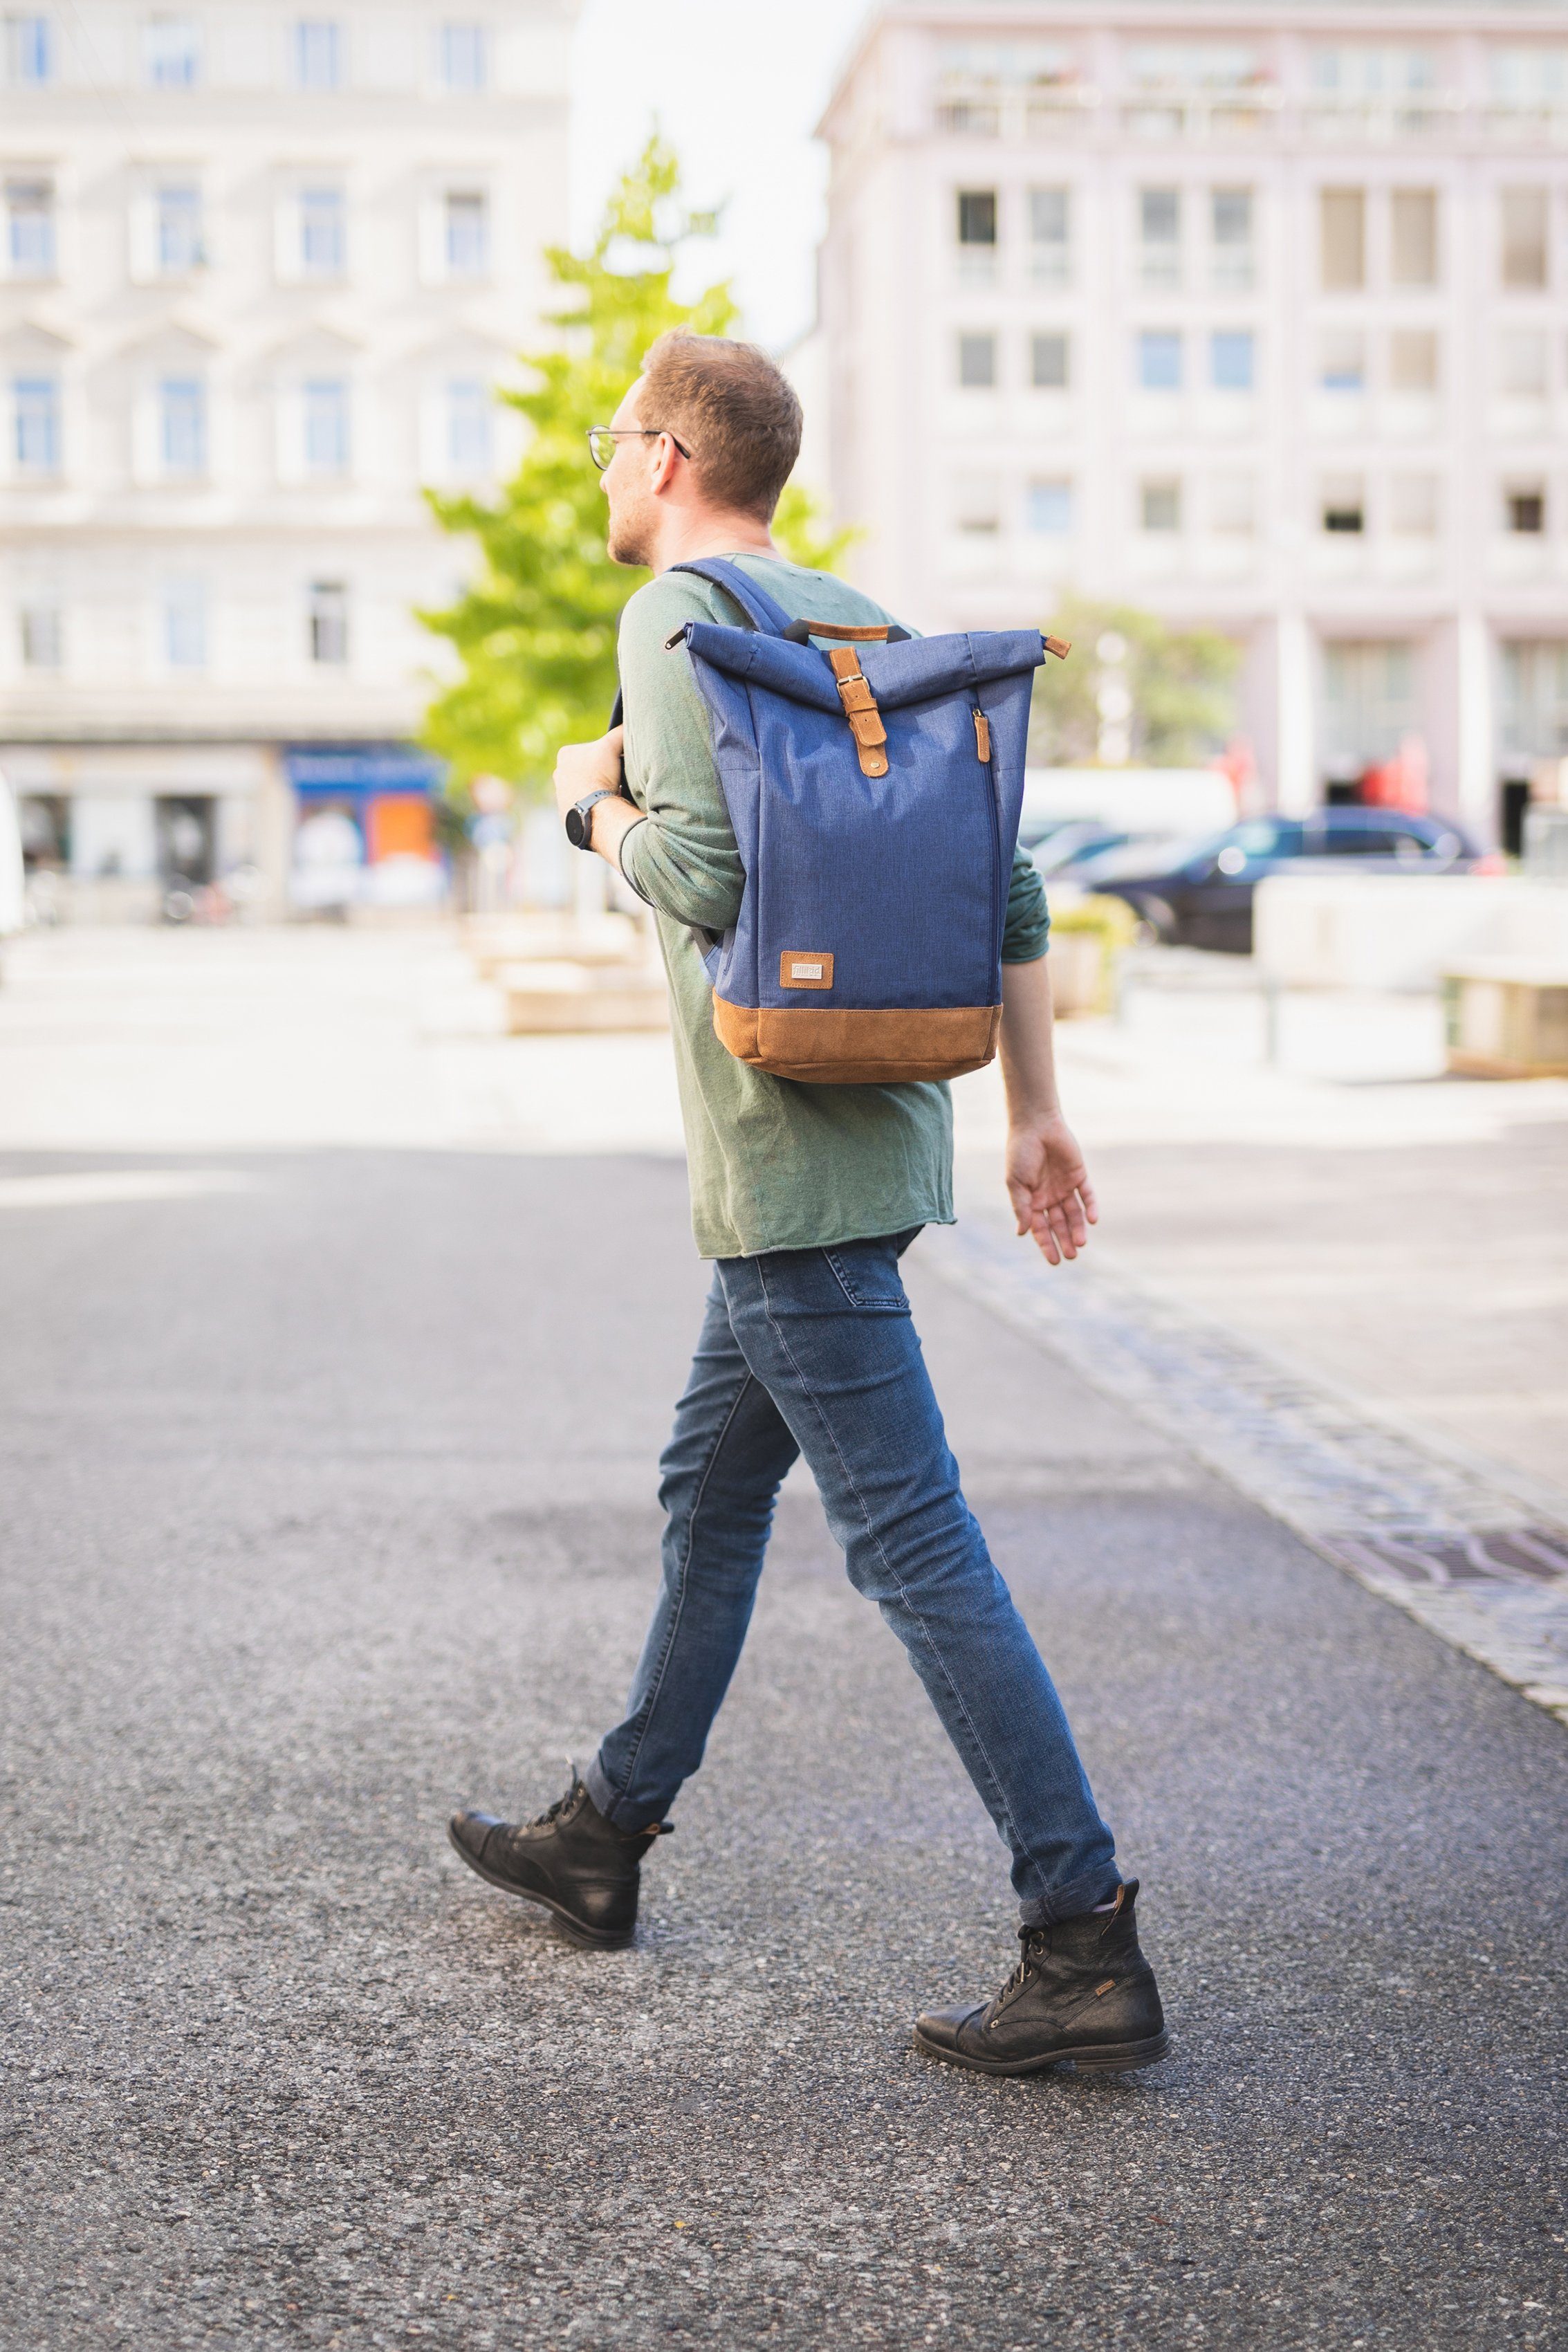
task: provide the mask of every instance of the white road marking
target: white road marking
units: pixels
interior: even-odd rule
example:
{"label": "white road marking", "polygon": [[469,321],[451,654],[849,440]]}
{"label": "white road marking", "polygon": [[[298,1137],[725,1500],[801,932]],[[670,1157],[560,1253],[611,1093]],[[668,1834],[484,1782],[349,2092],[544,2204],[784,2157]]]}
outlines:
{"label": "white road marking", "polygon": [[144,1169],[135,1170],[74,1171],[16,1177],[0,1177],[0,1210],[84,1206],[131,1202],[178,1200],[254,1190],[256,1180],[242,1171],[216,1169]]}

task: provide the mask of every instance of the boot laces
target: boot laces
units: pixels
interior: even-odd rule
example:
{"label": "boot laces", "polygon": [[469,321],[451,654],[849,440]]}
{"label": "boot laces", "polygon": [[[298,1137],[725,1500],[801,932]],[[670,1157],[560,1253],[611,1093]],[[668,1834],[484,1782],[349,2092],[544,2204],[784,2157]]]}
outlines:
{"label": "boot laces", "polygon": [[1000,2008],[1022,1987],[1033,1972],[1046,1940],[1045,1932],[1037,1927],[1020,1928],[1019,1932],[1021,1948],[1019,1961],[997,1995],[993,2007]]}
{"label": "boot laces", "polygon": [[528,1822],[528,1827],[548,1828],[553,1824],[575,1802],[580,1784],[575,1778],[569,1789],[539,1815]]}

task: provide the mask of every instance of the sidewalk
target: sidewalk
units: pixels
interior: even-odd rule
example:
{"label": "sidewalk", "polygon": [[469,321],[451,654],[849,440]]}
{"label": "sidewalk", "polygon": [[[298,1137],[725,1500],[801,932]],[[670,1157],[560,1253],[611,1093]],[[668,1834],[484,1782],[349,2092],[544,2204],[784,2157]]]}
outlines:
{"label": "sidewalk", "polygon": [[[1091,1157],[1104,1208],[1093,1260],[1293,1360],[1421,1431],[1550,1487],[1568,1483],[1568,1084],[1444,1079],[1435,1009],[1414,1001],[1291,998],[1281,1012],[1282,1069],[1263,1066],[1263,1011],[1238,960],[1201,959],[1197,986],[1134,990],[1125,1023],[1074,1022],[1059,1030],[1064,1098]],[[681,1154],[680,1123],[667,1038],[502,1038],[493,993],[476,985],[454,933],[342,933],[322,929],[248,933],[77,932],[24,939],[11,949],[0,1000],[0,1149],[223,1150],[319,1145]],[[964,1213],[1000,1219],[1001,1087],[994,1068],[954,1089]]]}

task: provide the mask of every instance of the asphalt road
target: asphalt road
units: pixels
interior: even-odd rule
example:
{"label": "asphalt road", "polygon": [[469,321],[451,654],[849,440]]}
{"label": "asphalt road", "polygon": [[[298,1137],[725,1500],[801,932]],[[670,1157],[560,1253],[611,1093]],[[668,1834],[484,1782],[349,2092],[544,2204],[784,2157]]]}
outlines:
{"label": "asphalt road", "polygon": [[[844,1583],[810,1489],[789,1488],[751,1643],[708,1758],[652,1864],[638,1947],[588,1956],[462,1870],[443,1838],[455,1802],[536,1811],[619,1707],[655,1572],[652,1468],[699,1309],[680,1171],[664,1160],[339,1151],[224,1159],[250,1186],[175,1198],[15,1197],[0,1214],[4,2095],[0,2340],[8,2347],[721,2346],[1546,2347],[1563,2343],[1566,1742],[1560,1726],[1340,1575],[1037,1349],[911,1265],[917,1310],[974,1499],[1062,1687],[1143,1906],[1178,2046],[1145,2075],[997,2084],[922,2063],[907,2032],[920,2005],[993,1990],[1013,1958],[1004,1859],[892,1637]],[[12,1175],[142,1164],[23,1157]]]}

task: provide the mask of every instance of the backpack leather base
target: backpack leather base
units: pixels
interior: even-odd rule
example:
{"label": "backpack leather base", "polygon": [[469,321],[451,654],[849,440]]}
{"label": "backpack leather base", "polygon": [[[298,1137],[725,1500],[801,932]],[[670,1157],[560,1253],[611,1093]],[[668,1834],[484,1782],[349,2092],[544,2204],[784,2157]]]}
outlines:
{"label": "backpack leather base", "polygon": [[746,1007],[730,1003],[714,992],[713,1023],[716,1036],[730,1054],[750,1066],[797,1082],[831,1085],[909,1083],[951,1078],[985,1066],[995,1056],[1000,1024],[1001,1006],[874,1009]]}

